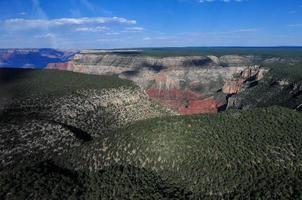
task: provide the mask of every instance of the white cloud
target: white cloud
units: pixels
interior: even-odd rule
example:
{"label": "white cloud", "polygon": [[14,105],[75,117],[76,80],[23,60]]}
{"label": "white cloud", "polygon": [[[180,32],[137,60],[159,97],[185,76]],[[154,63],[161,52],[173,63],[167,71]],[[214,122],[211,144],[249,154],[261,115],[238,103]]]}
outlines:
{"label": "white cloud", "polygon": [[104,32],[109,30],[109,28],[102,26],[99,26],[95,27],[79,27],[74,30],[77,32]]}
{"label": "white cloud", "polygon": [[4,29],[13,31],[20,30],[44,29],[51,28],[67,26],[81,26],[88,25],[109,24],[117,24],[132,25],[136,24],[136,20],[129,20],[124,18],[116,17],[98,17],[90,18],[86,17],[84,18],[65,18],[46,20],[48,19],[22,19],[24,18],[8,19],[0,22],[0,23]]}
{"label": "white cloud", "polygon": [[144,31],[144,28],[142,27],[130,27],[126,28],[124,32],[130,32],[135,33]]}
{"label": "white cloud", "polygon": [[120,35],[120,33],[118,32],[108,32],[105,34],[109,36],[116,35]]}

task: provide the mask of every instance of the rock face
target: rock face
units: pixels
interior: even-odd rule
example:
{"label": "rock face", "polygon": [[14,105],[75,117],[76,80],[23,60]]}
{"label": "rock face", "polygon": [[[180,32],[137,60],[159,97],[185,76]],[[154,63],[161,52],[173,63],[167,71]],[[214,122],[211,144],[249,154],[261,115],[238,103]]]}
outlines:
{"label": "rock face", "polygon": [[[215,56],[197,56],[167,57],[161,58],[137,55],[103,54],[82,53],[75,55],[73,60],[67,63],[49,64],[47,69],[57,69],[90,74],[109,75],[117,75],[121,78],[131,80],[137,84],[154,101],[183,115],[214,112],[218,112],[220,107],[224,106],[228,95],[235,94],[250,86],[264,77],[268,70],[257,66],[253,66],[247,65],[253,61],[254,57],[226,56],[219,58]],[[227,63],[229,67],[222,67],[220,63]]]}
{"label": "rock face", "polygon": [[243,87],[244,81],[243,79],[234,79],[230,80],[226,80],[224,85],[223,88],[223,93],[228,94],[235,94],[239,92],[240,92]]}
{"label": "rock face", "polygon": [[254,81],[254,83],[264,78],[265,75],[268,71],[268,69],[263,69],[259,67],[261,66],[255,66],[251,67],[245,68],[237,78],[233,78],[225,81],[225,83],[223,87],[223,93],[230,94],[236,94],[242,90],[243,90],[245,85],[249,80],[251,85]]}

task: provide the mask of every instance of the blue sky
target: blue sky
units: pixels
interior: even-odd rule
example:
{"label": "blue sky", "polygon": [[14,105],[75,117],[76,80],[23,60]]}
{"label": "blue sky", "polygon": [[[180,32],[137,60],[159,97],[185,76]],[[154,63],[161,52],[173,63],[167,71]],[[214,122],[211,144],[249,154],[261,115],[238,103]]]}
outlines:
{"label": "blue sky", "polygon": [[265,46],[302,45],[302,0],[50,0],[0,0],[0,48],[6,48],[17,47],[21,48],[28,47],[75,48],[109,48],[183,46]]}

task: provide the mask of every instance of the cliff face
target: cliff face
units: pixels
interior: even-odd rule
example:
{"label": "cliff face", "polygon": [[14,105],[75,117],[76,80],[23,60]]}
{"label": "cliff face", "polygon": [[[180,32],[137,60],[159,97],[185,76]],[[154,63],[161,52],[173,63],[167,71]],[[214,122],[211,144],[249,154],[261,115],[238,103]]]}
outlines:
{"label": "cliff face", "polygon": [[244,86],[249,87],[249,85],[256,84],[256,82],[264,78],[265,75],[268,71],[268,69],[264,69],[259,67],[260,66],[255,66],[251,67],[245,68],[237,78],[228,79],[226,80],[222,90],[223,90],[223,93],[228,94],[236,94],[245,89]]}
{"label": "cliff face", "polygon": [[228,94],[235,94],[239,92],[241,92],[239,91],[243,88],[244,80],[245,79],[233,79],[231,80],[226,80],[224,85],[223,88],[223,93]]}
{"label": "cliff face", "polygon": [[65,70],[83,73],[106,75],[110,74],[117,75],[121,78],[131,80],[143,89],[152,100],[181,114],[195,114],[213,112],[218,112],[219,109],[226,104],[227,95],[231,94],[235,94],[243,90],[250,81],[258,81],[262,79],[267,71],[258,66],[251,66],[246,65],[231,67],[223,67],[219,64],[227,62],[229,65],[247,62],[245,57],[240,59],[236,56],[224,57],[219,58],[214,56],[199,56],[177,57],[170,57],[160,58],[137,55],[99,54],[77,54],[72,61],[62,64],[49,64],[48,69],[56,69]]}

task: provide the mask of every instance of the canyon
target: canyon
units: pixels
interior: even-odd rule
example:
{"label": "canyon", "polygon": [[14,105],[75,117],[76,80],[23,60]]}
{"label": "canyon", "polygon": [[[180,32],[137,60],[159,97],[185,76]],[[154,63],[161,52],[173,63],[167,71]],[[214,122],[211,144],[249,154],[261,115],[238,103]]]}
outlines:
{"label": "canyon", "polygon": [[[233,199],[237,198],[248,199],[251,195],[264,193],[269,198],[279,199],[276,193],[290,197],[295,197],[292,191],[301,188],[299,165],[301,161],[301,122],[302,84],[300,64],[291,65],[295,58],[275,58],[271,56],[215,54],[183,55],[173,55],[170,51],[166,54],[151,55],[144,51],[98,50],[88,50],[76,54],[66,61],[52,62],[44,69],[0,69],[0,174],[0,196],[9,199],[16,196],[25,199],[34,195],[36,199],[47,198],[52,195],[60,199],[67,199],[74,194],[81,199],[130,199],[128,194],[139,194],[140,199],[170,199]],[[22,58],[18,52],[15,57],[7,57],[7,62],[13,63],[12,58]],[[25,55],[32,50],[24,50]],[[46,57],[52,57],[50,51]],[[34,50],[39,54],[44,51]],[[32,63],[29,58],[25,63]]]}
{"label": "canyon", "polygon": [[16,48],[14,49],[0,49],[0,67],[17,68],[44,68],[48,63],[57,62],[66,62],[72,58],[75,54],[79,52],[78,50],[64,50],[44,48],[40,49],[34,49],[30,48],[26,49],[20,49]]}
{"label": "canyon", "polygon": [[107,75],[116,75],[123,79],[131,80],[139,86],[149,97],[153,101],[182,115],[187,115],[205,113],[215,113],[225,109],[227,106],[229,97],[257,84],[265,77],[269,70],[258,65],[255,65],[255,60],[259,60],[259,58],[250,56],[246,56],[228,55],[219,57],[215,56],[185,56],[163,57],[155,57],[137,54],[133,52],[130,54],[101,52],[101,53],[82,52],[75,55],[69,62],[61,63],[49,63],[46,69],[56,69],[88,74]]}

